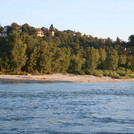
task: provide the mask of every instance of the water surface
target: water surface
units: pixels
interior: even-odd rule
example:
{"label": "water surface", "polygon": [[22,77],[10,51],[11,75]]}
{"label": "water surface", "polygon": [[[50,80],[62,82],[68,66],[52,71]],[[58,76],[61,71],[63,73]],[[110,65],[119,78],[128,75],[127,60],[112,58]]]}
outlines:
{"label": "water surface", "polygon": [[67,83],[52,84],[34,83],[10,83],[6,84],[1,82],[0,87],[0,134],[91,134],[118,134],[116,133],[127,134],[125,133],[134,134],[134,83]]}

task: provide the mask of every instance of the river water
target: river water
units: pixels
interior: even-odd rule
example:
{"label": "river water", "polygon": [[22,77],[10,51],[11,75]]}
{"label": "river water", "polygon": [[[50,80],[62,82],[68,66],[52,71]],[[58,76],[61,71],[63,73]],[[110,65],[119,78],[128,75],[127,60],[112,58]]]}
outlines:
{"label": "river water", "polygon": [[118,134],[134,134],[134,83],[129,83],[124,83],[56,83],[18,83],[0,83],[0,134]]}

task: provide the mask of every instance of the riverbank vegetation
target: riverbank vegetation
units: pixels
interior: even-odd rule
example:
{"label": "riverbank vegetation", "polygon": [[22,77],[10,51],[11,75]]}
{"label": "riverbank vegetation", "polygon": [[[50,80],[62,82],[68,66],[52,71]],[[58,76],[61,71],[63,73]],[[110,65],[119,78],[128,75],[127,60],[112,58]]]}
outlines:
{"label": "riverbank vegetation", "polygon": [[[43,37],[38,37],[36,33],[37,33],[37,29],[27,24],[21,25],[22,32],[17,31],[18,24],[14,23],[8,27],[7,32],[8,36],[0,36],[0,74],[25,74],[29,73],[34,74],[40,74],[63,73],[71,73],[84,75],[85,74],[89,74],[101,77],[104,76],[109,76],[113,78],[134,78],[134,35],[130,35],[128,42],[121,40],[117,37],[116,42],[109,38],[105,39],[94,37],[90,35],[83,35],[79,32],[75,32],[70,30],[60,31],[51,25],[49,29],[44,27],[41,28],[43,33]],[[0,32],[3,32],[3,27],[0,27]],[[50,34],[54,31],[54,35]]]}

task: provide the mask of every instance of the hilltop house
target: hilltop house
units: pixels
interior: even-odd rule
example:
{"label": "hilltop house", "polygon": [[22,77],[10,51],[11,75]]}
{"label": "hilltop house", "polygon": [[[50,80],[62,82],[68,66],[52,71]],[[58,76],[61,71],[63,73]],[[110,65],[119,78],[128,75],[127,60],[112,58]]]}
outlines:
{"label": "hilltop house", "polygon": [[3,37],[7,36],[7,33],[3,32],[4,33],[0,33],[0,36],[4,36]]}
{"label": "hilltop house", "polygon": [[55,32],[53,31],[51,31],[51,36],[54,36],[55,34]]}
{"label": "hilltop house", "polygon": [[81,32],[80,34],[81,38],[83,35]]}
{"label": "hilltop house", "polygon": [[81,36],[82,38],[83,34],[79,32],[78,32],[76,34],[77,36]]}
{"label": "hilltop house", "polygon": [[0,33],[0,37],[6,37],[7,35],[7,31],[9,26],[6,26],[2,29],[4,30]]}
{"label": "hilltop house", "polygon": [[44,35],[43,31],[41,29],[37,29],[36,31],[36,35],[39,37],[43,37]]}
{"label": "hilltop house", "polygon": [[7,33],[8,27],[10,26],[6,25],[8,26],[4,26],[3,32],[6,33]]}
{"label": "hilltop house", "polygon": [[[6,26],[4,26],[3,30],[0,34],[0,36],[4,36],[2,37],[7,36],[8,36],[7,31],[8,33],[8,28],[11,26],[8,25]],[[15,30],[18,32],[22,32],[22,27],[18,25],[19,26],[16,26]]]}

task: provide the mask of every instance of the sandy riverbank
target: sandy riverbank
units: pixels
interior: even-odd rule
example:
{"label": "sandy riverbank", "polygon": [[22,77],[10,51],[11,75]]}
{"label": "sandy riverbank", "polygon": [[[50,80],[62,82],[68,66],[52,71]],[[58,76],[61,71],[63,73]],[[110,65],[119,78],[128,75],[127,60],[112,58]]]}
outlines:
{"label": "sandy riverbank", "polygon": [[0,75],[0,82],[134,82],[134,79],[113,79],[109,77],[102,77],[102,78],[90,75],[81,75],[65,74],[67,75],[61,74],[53,74],[49,75]]}

